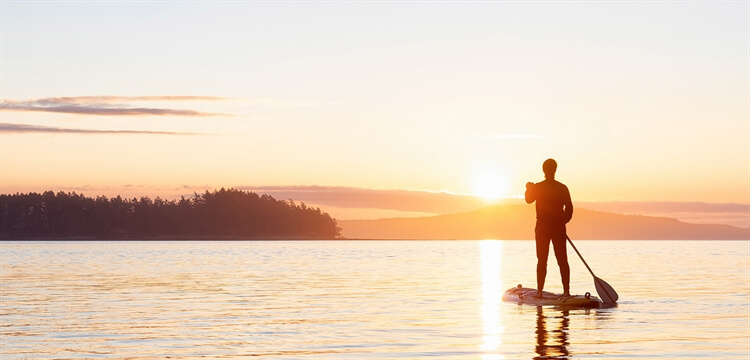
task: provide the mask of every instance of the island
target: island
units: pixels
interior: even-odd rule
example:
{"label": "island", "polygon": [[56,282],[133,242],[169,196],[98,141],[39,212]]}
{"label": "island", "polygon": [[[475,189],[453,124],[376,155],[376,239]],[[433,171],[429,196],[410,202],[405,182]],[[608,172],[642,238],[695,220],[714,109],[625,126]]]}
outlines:
{"label": "island", "polygon": [[100,196],[93,198],[75,193],[47,191],[43,193],[0,194],[0,240],[218,240],[335,239],[339,238],[341,229],[330,215],[320,210],[292,200],[278,200],[269,195],[223,188],[217,190],[169,201],[157,197],[153,199],[146,197],[124,199],[119,196],[111,198]]}

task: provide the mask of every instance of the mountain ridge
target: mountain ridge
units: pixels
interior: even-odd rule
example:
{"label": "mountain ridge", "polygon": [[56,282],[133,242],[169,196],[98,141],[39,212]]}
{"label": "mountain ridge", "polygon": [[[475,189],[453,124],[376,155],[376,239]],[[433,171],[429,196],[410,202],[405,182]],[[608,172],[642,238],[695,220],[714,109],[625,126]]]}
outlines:
{"label": "mountain ridge", "polygon": [[[529,205],[500,204],[473,211],[414,218],[395,218],[360,220],[340,220],[338,225],[342,228],[341,237],[355,239],[433,239],[438,240],[483,239],[521,240],[534,238],[535,216],[534,207]],[[702,224],[686,223],[674,218],[640,215],[630,215],[576,208],[572,220],[568,225],[568,233],[573,239],[588,240],[750,240],[750,229],[721,224]]]}

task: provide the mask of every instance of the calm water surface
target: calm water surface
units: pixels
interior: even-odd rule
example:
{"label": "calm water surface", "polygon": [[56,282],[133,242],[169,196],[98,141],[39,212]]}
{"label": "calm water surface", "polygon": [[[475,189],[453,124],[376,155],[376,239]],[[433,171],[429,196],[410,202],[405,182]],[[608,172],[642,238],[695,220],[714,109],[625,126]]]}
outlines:
{"label": "calm water surface", "polygon": [[[706,242],[581,241],[575,242],[593,270],[619,292],[621,300],[616,308],[584,310],[543,308],[500,302],[502,291],[519,283],[533,287],[536,275],[533,241],[441,241],[413,242],[375,241],[312,242],[0,242],[0,359],[115,358],[144,359],[170,358],[371,359],[423,358],[468,359],[622,359],[645,358],[678,359],[748,359],[750,355],[750,242]],[[591,276],[570,248],[573,293],[595,292]],[[555,260],[551,254],[547,290],[562,290]]]}

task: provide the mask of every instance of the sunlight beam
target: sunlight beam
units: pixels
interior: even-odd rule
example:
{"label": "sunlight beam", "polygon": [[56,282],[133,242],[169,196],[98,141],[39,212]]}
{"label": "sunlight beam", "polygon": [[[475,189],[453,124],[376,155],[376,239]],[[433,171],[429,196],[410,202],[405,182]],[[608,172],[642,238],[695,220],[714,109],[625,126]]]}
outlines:
{"label": "sunlight beam", "polygon": [[502,283],[502,279],[500,273],[501,268],[502,246],[502,242],[497,240],[484,240],[479,242],[481,262],[482,292],[482,300],[481,311],[483,326],[483,336],[480,348],[482,352],[482,360],[497,360],[505,358],[499,352],[500,345],[502,344],[502,335],[504,331],[500,315],[500,308]]}

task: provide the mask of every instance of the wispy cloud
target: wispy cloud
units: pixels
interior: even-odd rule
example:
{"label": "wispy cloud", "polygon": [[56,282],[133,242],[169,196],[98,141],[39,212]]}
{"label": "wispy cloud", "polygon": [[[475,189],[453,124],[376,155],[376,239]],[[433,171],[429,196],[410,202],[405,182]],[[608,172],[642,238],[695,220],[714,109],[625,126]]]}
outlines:
{"label": "wispy cloud", "polygon": [[554,137],[546,134],[516,133],[488,133],[466,132],[456,132],[454,133],[433,133],[432,136],[455,139],[456,138],[473,140],[477,139],[482,140],[529,140],[548,139]]}
{"label": "wispy cloud", "polygon": [[643,201],[610,201],[608,202],[576,202],[581,206],[592,210],[609,211],[616,211],[622,213],[636,213],[640,212],[655,213],[673,213],[677,212],[694,213],[699,213],[712,212],[716,213],[727,212],[744,212],[750,215],[750,204],[730,203],[683,202]]}
{"label": "wispy cloud", "polygon": [[437,213],[447,213],[465,211],[477,209],[488,205],[483,200],[477,197],[454,194],[444,191],[439,192],[418,190],[382,190],[347,187],[303,186],[243,186],[238,189],[268,194],[280,199],[292,199],[312,204],[332,206],[343,208],[358,208],[381,209],[414,212]]}
{"label": "wispy cloud", "polygon": [[64,128],[43,126],[22,124],[4,123],[0,123],[0,133],[5,134],[70,134],[93,135],[109,134],[122,135],[206,135],[200,133],[178,132],[152,131],[136,130],[98,130],[86,129]]}
{"label": "wispy cloud", "polygon": [[202,112],[197,110],[185,109],[159,108],[130,106],[126,103],[137,102],[160,101],[214,101],[227,99],[222,97],[202,96],[81,96],[79,97],[60,97],[25,100],[1,100],[0,105],[0,110],[11,111],[45,112],[90,115],[107,116],[182,116],[193,117],[216,116],[231,116],[231,114]]}
{"label": "wispy cloud", "polygon": [[[478,209],[491,205],[476,197],[451,193],[443,191],[439,192],[416,190],[386,190],[345,187],[307,186],[244,186],[239,189],[268,194],[278,199],[292,199],[319,206],[352,209],[374,209],[439,214],[456,213]],[[672,217],[686,222],[727,224],[745,228],[750,227],[750,204],[682,202],[628,202],[624,201],[594,202],[575,201],[575,206],[579,208],[622,214],[635,214],[651,216]],[[524,200],[514,199],[503,199],[502,204],[525,204]]]}
{"label": "wispy cloud", "polygon": [[335,101],[322,102],[318,101],[293,100],[274,98],[252,98],[244,101],[253,106],[261,106],[277,108],[290,108],[313,107],[327,107],[340,105],[340,103]]}
{"label": "wispy cloud", "polygon": [[78,104],[95,103],[116,103],[125,102],[148,101],[212,101],[227,100],[229,98],[212,96],[80,96],[76,97],[59,97],[39,99],[35,101],[45,101],[51,103],[56,103],[69,104],[74,103]]}
{"label": "wispy cloud", "polygon": [[538,139],[546,138],[550,137],[546,135],[532,134],[481,134],[476,136],[477,138],[490,139]]}
{"label": "wispy cloud", "polygon": [[617,201],[607,202],[576,202],[576,206],[592,210],[625,214],[671,217],[687,222],[696,223],[704,223],[727,224],[744,228],[750,228],[750,204],[734,203],[677,202],[653,202],[643,201],[639,202]]}

